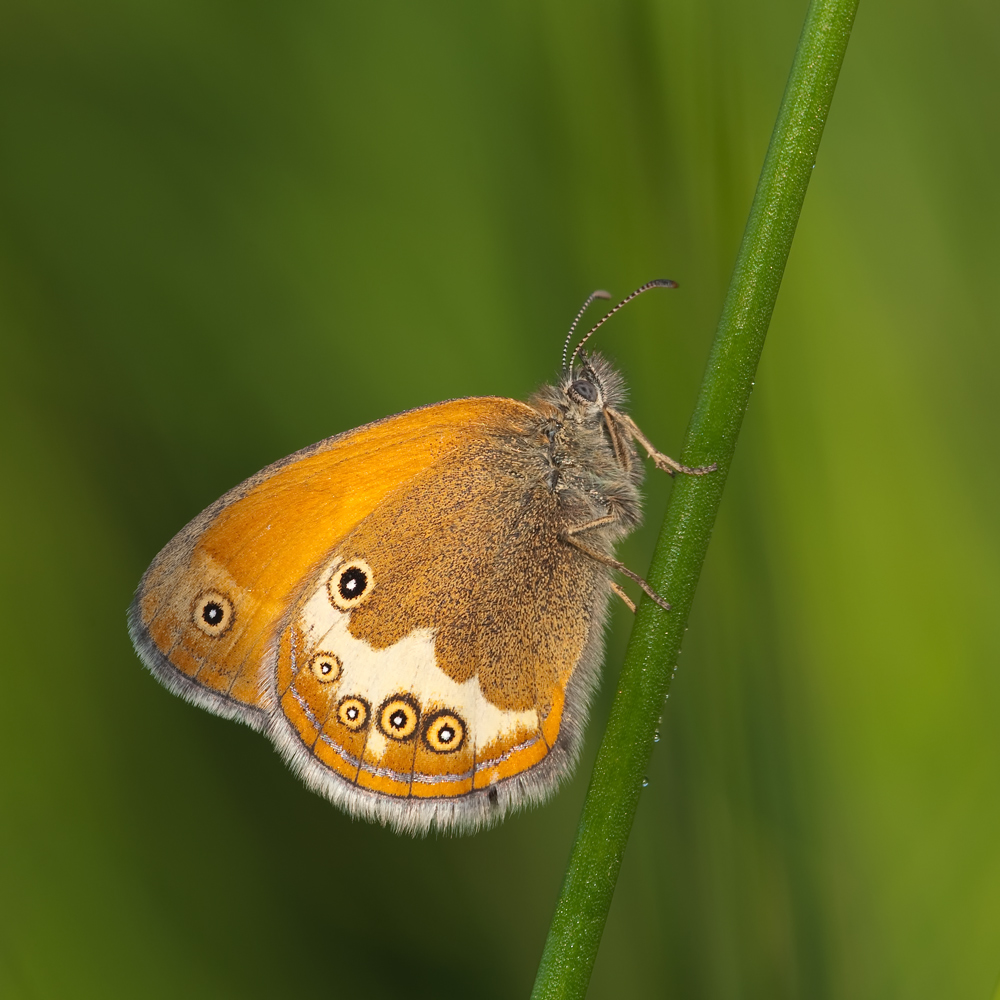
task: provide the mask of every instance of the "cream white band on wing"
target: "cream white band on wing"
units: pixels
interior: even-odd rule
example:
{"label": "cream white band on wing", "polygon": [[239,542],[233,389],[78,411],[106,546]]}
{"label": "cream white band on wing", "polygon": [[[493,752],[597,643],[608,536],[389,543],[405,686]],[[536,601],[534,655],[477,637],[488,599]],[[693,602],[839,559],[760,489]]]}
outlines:
{"label": "cream white band on wing", "polygon": [[[364,699],[372,708],[373,713],[388,699],[401,691],[410,694],[424,707],[444,707],[452,710],[465,720],[468,738],[473,749],[479,750],[500,739],[508,739],[517,732],[538,732],[539,720],[536,710],[516,712],[501,710],[484,699],[477,677],[458,684],[436,664],[434,629],[416,629],[395,644],[384,649],[374,649],[366,641],[354,637],[349,631],[350,611],[336,607],[329,597],[329,583],[342,561],[336,560],[325,569],[316,588],[305,604],[298,622],[304,641],[296,659],[306,663],[318,651],[334,656],[342,665],[336,688],[339,697],[350,696]],[[365,754],[378,760],[386,753],[389,741],[374,723],[370,726]],[[481,767],[490,766],[491,762],[481,761]]]}

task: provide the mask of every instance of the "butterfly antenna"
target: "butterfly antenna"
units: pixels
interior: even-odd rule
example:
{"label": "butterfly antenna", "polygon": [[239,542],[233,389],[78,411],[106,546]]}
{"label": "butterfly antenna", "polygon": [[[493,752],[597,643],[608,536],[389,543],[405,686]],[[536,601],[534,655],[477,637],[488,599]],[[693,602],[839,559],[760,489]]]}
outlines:
{"label": "butterfly antenna", "polygon": [[612,299],[610,293],[602,289],[599,289],[592,292],[586,300],[576,316],[569,330],[565,340],[562,355],[562,367],[565,372],[567,366],[567,354],[569,346],[580,320],[588,308],[597,298],[608,300]]}
{"label": "butterfly antenna", "polygon": [[[638,288],[620,302],[603,317],[597,323],[582,339],[577,345],[570,358],[568,367],[571,369],[582,348],[594,333],[609,319],[626,305],[643,293],[653,288],[678,288],[677,282],[667,279],[654,279]],[[585,305],[584,309],[599,294],[595,292]],[[582,309],[576,320],[582,316],[584,310]],[[568,368],[564,361],[564,369]]]}

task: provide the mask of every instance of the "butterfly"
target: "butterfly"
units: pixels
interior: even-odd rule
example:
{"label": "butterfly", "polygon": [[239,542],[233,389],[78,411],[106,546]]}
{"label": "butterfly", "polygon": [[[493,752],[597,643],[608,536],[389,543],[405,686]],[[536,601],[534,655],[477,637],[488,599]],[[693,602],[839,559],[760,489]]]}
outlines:
{"label": "butterfly", "polygon": [[583,352],[584,343],[620,308],[650,288],[677,286],[661,278],[642,286],[607,313],[567,356],[578,322],[602,290],[589,295],[567,334],[559,379],[524,402],[496,397],[456,399],[411,410],[326,439],[273,464],[225,494],[181,530],[158,554],[143,577],[128,613],[129,630],[140,659],[167,688],[197,705],[263,731],[306,784],[349,813],[407,833],[466,832],[497,822],[513,808],[545,800],[574,768],[603,653],[603,632],[611,594],[636,607],[612,576],[623,573],[666,609],[667,601],[614,557],[614,544],[640,523],[642,470],[637,445],[665,472],[700,475],[715,467],[688,468],[656,450],[624,408],[624,380],[604,357]]}

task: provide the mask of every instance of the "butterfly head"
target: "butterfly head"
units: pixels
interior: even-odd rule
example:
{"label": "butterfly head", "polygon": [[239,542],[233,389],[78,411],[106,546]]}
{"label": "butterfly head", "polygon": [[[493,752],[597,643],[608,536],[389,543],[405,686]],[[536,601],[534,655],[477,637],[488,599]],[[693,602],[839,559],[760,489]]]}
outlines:
{"label": "butterfly head", "polygon": [[581,356],[577,365],[561,373],[559,389],[564,398],[561,404],[567,415],[584,423],[601,418],[606,409],[618,410],[625,404],[627,394],[623,378],[605,358],[596,353]]}
{"label": "butterfly head", "polygon": [[597,299],[610,300],[610,293],[601,289],[594,291],[586,300],[574,319],[564,342],[560,386],[568,404],[566,411],[579,419],[597,416],[609,409],[617,410],[626,398],[623,380],[600,355],[587,353],[582,349],[597,330],[628,303],[652,288],[677,288],[676,282],[666,279],[656,279],[641,286],[625,298],[601,318],[577,344],[570,354],[570,348],[579,323],[587,309]]}

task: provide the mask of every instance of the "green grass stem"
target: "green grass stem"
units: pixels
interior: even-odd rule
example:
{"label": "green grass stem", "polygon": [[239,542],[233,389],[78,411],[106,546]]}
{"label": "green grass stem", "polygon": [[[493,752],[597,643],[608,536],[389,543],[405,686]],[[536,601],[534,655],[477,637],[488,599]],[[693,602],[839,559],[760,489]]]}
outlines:
{"label": "green grass stem", "polygon": [[653,557],[648,580],[674,605],[668,613],[646,598],[641,603],[627,649],[611,713],[595,764],[576,839],[531,996],[537,1000],[585,997],[653,747],[654,733],[667,695],[766,334],[854,20],[858,0],[815,0],[810,4],[755,195],[681,458],[686,465],[718,464],[716,473],[700,477],[679,476],[675,483]]}

